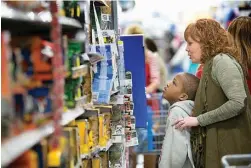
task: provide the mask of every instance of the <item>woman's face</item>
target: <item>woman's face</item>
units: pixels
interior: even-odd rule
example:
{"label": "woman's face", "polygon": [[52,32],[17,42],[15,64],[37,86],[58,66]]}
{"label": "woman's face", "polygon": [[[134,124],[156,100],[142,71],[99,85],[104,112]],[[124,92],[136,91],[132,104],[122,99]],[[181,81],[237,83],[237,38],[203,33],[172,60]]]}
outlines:
{"label": "woman's face", "polygon": [[195,41],[190,37],[188,37],[186,51],[187,51],[190,58],[193,63],[200,63],[201,61],[202,53],[201,48],[199,43]]}

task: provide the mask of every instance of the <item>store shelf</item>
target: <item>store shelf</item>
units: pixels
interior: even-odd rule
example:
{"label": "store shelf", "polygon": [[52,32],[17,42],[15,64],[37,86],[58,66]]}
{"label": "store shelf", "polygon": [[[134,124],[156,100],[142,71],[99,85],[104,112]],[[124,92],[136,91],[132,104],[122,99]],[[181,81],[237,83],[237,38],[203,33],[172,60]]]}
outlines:
{"label": "store shelf", "polygon": [[19,135],[10,139],[6,142],[1,145],[1,156],[2,154],[1,161],[1,167],[6,166],[23,153],[39,142],[40,140],[54,132],[54,128],[52,123],[49,124],[38,129],[26,132]]}
{"label": "store shelf", "polygon": [[86,111],[82,108],[77,108],[75,109],[70,109],[66,112],[64,112],[62,116],[61,125],[66,125],[81,115]]}
{"label": "store shelf", "polygon": [[100,151],[108,151],[112,145],[112,143],[113,145],[112,140],[109,140],[107,143],[106,147],[100,147]]}
{"label": "store shelf", "polygon": [[83,154],[81,155],[81,159],[89,159],[96,155],[101,151],[108,151],[112,145],[112,143],[113,145],[112,140],[109,140],[107,143],[106,147],[97,147],[94,149],[93,150],[91,153],[87,154]]}
{"label": "store shelf", "polygon": [[98,147],[97,147],[94,149],[93,150],[91,153],[87,154],[83,154],[81,155],[81,159],[90,159],[91,158],[100,152],[100,148]]}
{"label": "store shelf", "polygon": [[[16,9],[12,8],[8,6],[4,3],[1,3],[1,14],[2,30],[5,29],[13,31],[19,33],[27,33],[31,30],[31,33],[37,33],[41,31],[50,31],[50,22],[53,20],[49,11],[45,11],[38,13],[30,12],[26,12]],[[61,16],[59,19],[60,24],[62,25],[62,29],[78,29],[82,28],[80,22],[72,18],[69,18]],[[17,31],[16,27],[20,27]]]}
{"label": "store shelf", "polygon": [[[2,153],[1,162],[1,166],[6,166],[23,153],[39,142],[42,139],[48,136],[54,132],[53,122],[50,123],[37,129],[25,132],[8,140],[1,145],[1,155]],[[61,124],[64,125],[68,124],[70,122],[85,112],[83,108],[75,108],[77,109],[68,110],[68,112],[63,113],[62,118]]]}

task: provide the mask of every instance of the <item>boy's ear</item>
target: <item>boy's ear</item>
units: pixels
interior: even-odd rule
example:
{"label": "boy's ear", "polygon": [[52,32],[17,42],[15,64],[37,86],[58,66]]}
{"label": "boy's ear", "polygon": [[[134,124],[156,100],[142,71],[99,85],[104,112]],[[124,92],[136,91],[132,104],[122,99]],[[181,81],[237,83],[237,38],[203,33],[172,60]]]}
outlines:
{"label": "boy's ear", "polygon": [[182,101],[183,101],[188,99],[188,95],[186,93],[182,93],[179,97],[179,100]]}

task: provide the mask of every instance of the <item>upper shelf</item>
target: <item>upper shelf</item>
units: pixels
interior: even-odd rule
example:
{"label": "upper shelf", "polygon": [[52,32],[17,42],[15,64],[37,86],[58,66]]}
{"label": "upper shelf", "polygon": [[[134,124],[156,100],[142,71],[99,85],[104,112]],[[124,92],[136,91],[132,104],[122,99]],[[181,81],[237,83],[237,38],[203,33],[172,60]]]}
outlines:
{"label": "upper shelf", "polygon": [[[16,32],[22,33],[22,31],[30,32],[30,33],[44,30],[48,31],[50,27],[50,23],[52,19],[51,14],[49,11],[44,11],[39,13],[29,12],[20,11],[20,10],[12,8],[8,6],[4,3],[1,3],[1,14],[2,30],[8,30]],[[63,31],[64,30],[71,29],[78,29],[82,28],[82,26],[80,22],[75,19],[61,16],[59,18],[59,22],[62,26]]]}

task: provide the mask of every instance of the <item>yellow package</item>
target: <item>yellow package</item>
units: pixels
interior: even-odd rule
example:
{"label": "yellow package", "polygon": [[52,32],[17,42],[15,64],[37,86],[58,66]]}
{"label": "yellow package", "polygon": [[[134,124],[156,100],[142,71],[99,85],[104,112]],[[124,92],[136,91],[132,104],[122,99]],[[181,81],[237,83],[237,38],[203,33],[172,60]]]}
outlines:
{"label": "yellow package", "polygon": [[76,123],[79,129],[80,145],[80,154],[86,154],[90,153],[88,132],[89,132],[89,125],[88,120],[84,119],[80,119],[82,120],[76,120]]}
{"label": "yellow package", "polygon": [[63,166],[68,166],[66,165],[68,161],[68,157],[69,155],[68,151],[66,147],[67,147],[67,139],[64,137],[60,137],[59,144],[59,146],[57,147],[49,147],[49,152],[47,156],[48,166],[48,167],[59,168]]}
{"label": "yellow package", "polygon": [[96,157],[92,159],[92,168],[102,168],[102,164],[101,166],[102,162],[101,164],[101,158],[100,157]]}

